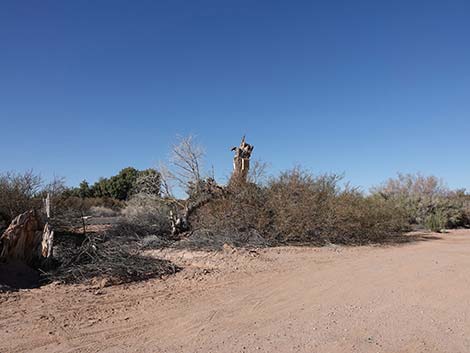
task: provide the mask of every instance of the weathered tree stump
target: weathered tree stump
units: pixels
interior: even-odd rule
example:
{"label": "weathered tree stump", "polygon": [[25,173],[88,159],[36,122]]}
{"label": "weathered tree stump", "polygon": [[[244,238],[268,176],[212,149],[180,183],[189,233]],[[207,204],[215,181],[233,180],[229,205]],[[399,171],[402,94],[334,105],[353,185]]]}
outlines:
{"label": "weathered tree stump", "polygon": [[40,218],[34,210],[30,210],[18,216],[12,221],[10,225],[0,238],[0,241],[3,245],[0,258],[7,260],[14,260],[23,262],[29,265],[31,265],[41,260],[52,257],[53,238],[54,234],[47,223],[44,227]]}

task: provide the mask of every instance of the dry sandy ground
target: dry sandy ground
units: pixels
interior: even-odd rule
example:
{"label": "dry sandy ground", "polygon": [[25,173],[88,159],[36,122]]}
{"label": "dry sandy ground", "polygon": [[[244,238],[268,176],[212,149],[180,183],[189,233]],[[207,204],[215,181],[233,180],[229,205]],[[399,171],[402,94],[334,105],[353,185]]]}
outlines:
{"label": "dry sandy ground", "polygon": [[267,352],[447,352],[451,353],[470,352],[470,231],[457,231],[434,239],[398,246],[381,247],[275,248],[253,253],[228,249],[223,253],[213,254],[182,252],[158,253],[187,266],[185,270],[173,277],[129,285],[99,289],[82,286],[49,285],[41,288],[0,295],[0,352]]}

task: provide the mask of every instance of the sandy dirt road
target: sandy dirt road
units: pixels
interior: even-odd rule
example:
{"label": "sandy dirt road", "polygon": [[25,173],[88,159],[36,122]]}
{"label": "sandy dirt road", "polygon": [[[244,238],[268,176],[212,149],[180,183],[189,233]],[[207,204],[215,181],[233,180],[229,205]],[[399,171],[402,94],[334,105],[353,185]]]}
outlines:
{"label": "sandy dirt road", "polygon": [[405,245],[384,247],[274,248],[253,253],[229,250],[222,254],[170,253],[165,254],[188,266],[183,272],[167,279],[101,289],[79,286],[49,285],[41,288],[0,295],[0,352],[266,352],[447,352],[451,353],[470,352],[470,231],[457,231],[439,237]]}

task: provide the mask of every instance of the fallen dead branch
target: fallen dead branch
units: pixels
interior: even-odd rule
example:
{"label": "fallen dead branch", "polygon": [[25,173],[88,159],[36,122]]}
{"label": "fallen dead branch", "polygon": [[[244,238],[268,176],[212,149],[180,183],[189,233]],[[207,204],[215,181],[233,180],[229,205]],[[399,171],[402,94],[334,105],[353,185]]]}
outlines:
{"label": "fallen dead branch", "polygon": [[[227,246],[252,249],[253,248],[261,248],[271,246],[270,242],[262,237],[257,231],[253,229],[241,232],[235,230],[217,231],[213,231],[209,229],[198,229],[184,234],[180,240],[165,246],[177,249],[199,250],[208,251],[219,251],[224,249],[224,246]],[[162,244],[157,242],[155,247],[162,247]],[[152,243],[146,247],[148,248],[152,248]]]}

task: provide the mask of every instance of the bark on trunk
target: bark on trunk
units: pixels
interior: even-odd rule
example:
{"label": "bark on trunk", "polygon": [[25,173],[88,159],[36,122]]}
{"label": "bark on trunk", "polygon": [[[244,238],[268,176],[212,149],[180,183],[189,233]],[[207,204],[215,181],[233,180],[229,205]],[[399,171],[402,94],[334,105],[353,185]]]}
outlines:
{"label": "bark on trunk", "polygon": [[0,240],[3,246],[0,257],[7,260],[17,260],[25,263],[31,265],[41,260],[52,257],[53,238],[54,233],[48,224],[44,226],[40,218],[35,211],[31,210],[24,213],[15,218],[7,229],[0,238]]}
{"label": "bark on trunk", "polygon": [[233,147],[231,150],[235,152],[233,164],[233,172],[231,182],[246,182],[248,175],[250,164],[250,160],[251,156],[254,146],[249,144],[245,142],[245,137],[244,135],[238,147]]}

